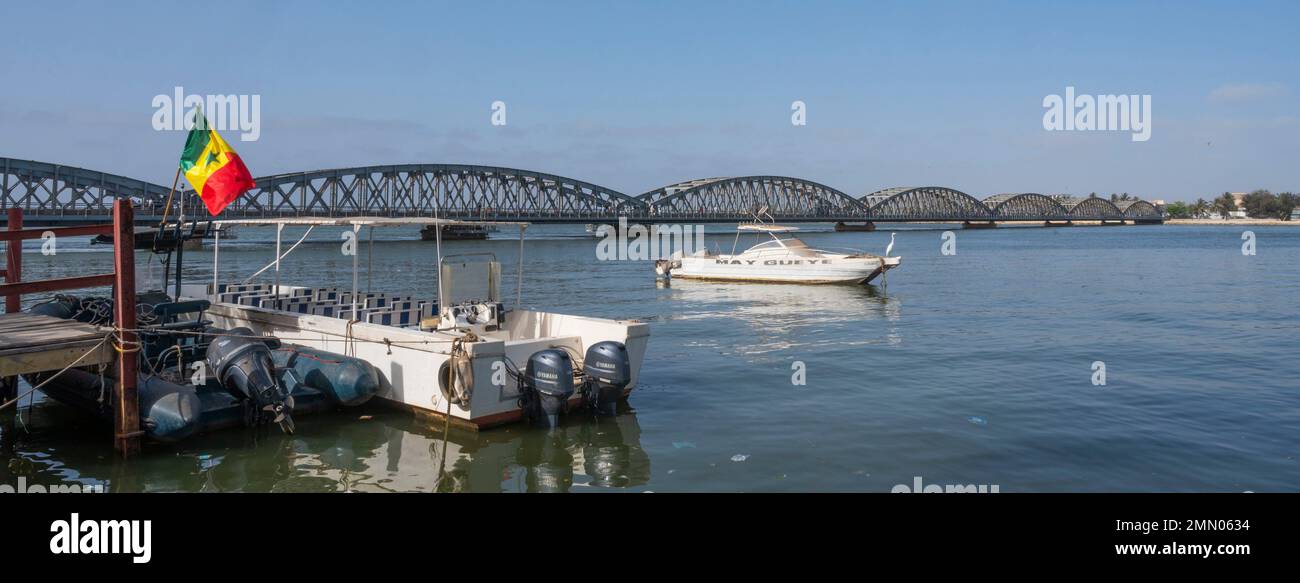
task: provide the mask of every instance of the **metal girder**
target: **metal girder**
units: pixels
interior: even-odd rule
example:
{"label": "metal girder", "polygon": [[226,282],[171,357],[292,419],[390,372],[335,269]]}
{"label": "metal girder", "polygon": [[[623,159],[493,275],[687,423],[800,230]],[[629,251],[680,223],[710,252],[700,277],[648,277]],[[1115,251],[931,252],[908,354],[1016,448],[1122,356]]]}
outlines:
{"label": "metal girder", "polygon": [[990,208],[992,213],[1000,219],[1004,220],[1069,221],[1071,217],[1068,209],[1052,196],[1036,193],[1016,193],[991,196],[982,200],[986,207]]}
{"label": "metal girder", "polygon": [[[836,221],[988,221],[1162,220],[1162,212],[1151,203],[1135,199],[1114,204],[1103,198],[1076,198],[1029,193],[996,195],[981,201],[960,191],[944,187],[904,187],[881,190],[856,199],[834,188],[813,181],[781,176],[716,177],[686,181],[649,191],[635,198],[592,183],[540,172],[489,166],[442,164],[410,164],[347,168],[280,174],[255,179],[256,187],[232,203],[220,216],[230,219],[305,216],[436,216],[459,219],[512,220],[543,222],[602,222],[624,217],[647,222],[727,222],[748,220],[763,207],[777,220],[797,222]],[[33,220],[54,223],[108,218],[115,198],[135,199],[138,219],[162,216],[169,188],[161,185],[76,167],[0,157],[0,208],[21,208]],[[184,196],[186,216],[208,216],[197,196]]]}
{"label": "metal girder", "polygon": [[869,201],[878,201],[870,206],[870,217],[874,220],[889,220],[986,221],[995,219],[993,212],[980,201],[969,195],[951,188],[930,186],[932,187],[908,187],[888,189],[866,195],[861,199]]}
{"label": "metal girder", "polygon": [[867,207],[843,192],[819,183],[795,178],[775,176],[747,176],[695,180],[667,186],[640,195],[638,199],[647,205],[650,216],[657,219],[675,218],[684,220],[695,219],[733,218],[744,221],[763,208],[776,220],[807,220],[819,218],[829,220],[862,220],[867,218]]}
{"label": "metal girder", "polygon": [[1121,220],[1125,218],[1124,212],[1108,200],[1100,197],[1066,199],[1063,203],[1070,211],[1070,215],[1073,219],[1096,220]]}
{"label": "metal girder", "polygon": [[163,186],[116,175],[70,166],[0,157],[0,209],[21,208],[29,215],[79,215],[107,217],[111,214],[113,202],[119,198],[132,198],[144,213],[153,208],[161,209],[169,189]]}
{"label": "metal girder", "polygon": [[[269,176],[255,179],[255,187],[230,205],[221,215],[226,218],[279,216],[341,216],[358,215],[395,217],[420,216],[493,220],[521,220],[555,218],[605,219],[644,213],[645,203],[614,190],[586,182],[541,172],[486,166],[436,164],[411,164],[337,169]],[[191,196],[188,204],[199,211],[198,202]]]}
{"label": "metal girder", "polygon": [[1148,219],[1155,220],[1162,219],[1163,215],[1159,209],[1154,205],[1146,201],[1140,200],[1130,201],[1132,203],[1122,210],[1126,218],[1135,219]]}

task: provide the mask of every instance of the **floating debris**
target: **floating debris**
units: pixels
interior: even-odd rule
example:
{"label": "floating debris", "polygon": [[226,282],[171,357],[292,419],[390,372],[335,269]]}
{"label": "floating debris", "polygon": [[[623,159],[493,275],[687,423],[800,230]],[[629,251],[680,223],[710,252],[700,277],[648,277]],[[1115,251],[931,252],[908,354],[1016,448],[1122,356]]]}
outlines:
{"label": "floating debris", "polygon": [[748,459],[749,455],[745,454],[736,454],[729,459],[734,462],[743,462]]}
{"label": "floating debris", "polygon": [[673,442],[672,444],[674,448],[679,449],[691,448],[695,448],[697,446],[693,442],[685,441],[680,442]]}
{"label": "floating debris", "polygon": [[988,421],[983,418],[976,416],[971,416],[973,417],[968,417],[968,421],[975,425],[982,426],[986,426]]}

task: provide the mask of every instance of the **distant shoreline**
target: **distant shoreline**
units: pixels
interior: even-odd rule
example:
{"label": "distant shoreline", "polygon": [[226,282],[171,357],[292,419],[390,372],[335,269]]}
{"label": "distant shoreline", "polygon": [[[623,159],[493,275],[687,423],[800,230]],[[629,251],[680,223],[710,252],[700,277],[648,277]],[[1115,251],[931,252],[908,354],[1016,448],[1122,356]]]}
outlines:
{"label": "distant shoreline", "polygon": [[1242,219],[1166,219],[1164,224],[1168,225],[1223,226],[1300,226],[1300,221],[1284,221],[1276,219],[1259,219],[1246,218]]}

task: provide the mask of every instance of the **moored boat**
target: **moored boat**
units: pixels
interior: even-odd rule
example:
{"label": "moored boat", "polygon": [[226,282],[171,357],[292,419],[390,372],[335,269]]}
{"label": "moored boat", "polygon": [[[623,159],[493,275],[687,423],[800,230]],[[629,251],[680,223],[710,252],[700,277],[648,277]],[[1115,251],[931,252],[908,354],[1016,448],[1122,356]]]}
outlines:
{"label": "moored boat", "polygon": [[656,273],[663,277],[714,280],[816,284],[867,283],[901,263],[901,257],[887,256],[893,245],[892,237],[885,256],[871,254],[858,250],[829,250],[812,248],[801,240],[787,234],[798,230],[797,228],[756,222],[738,225],[736,245],[742,233],[751,232],[769,235],[770,239],[737,253],[724,254],[702,250],[688,256],[677,255],[672,258],[656,261]]}
{"label": "moored boat", "polygon": [[[348,287],[312,287],[279,283],[278,265],[294,248],[282,254],[279,232],[286,226],[305,226],[304,240],[315,226],[341,226],[353,229],[417,225],[439,228],[468,225],[462,222],[427,218],[392,219],[363,217],[342,219],[281,219],[217,221],[221,225],[277,225],[276,260],[265,268],[277,267],[273,283],[250,283],[224,284],[214,278],[213,283],[183,285],[181,296],[211,302],[205,316],[220,328],[248,328],[256,334],[280,337],[299,346],[359,358],[377,369],[380,381],[377,398],[425,417],[449,420],[468,427],[484,428],[525,419],[553,426],[566,411],[587,404],[599,414],[614,414],[616,405],[635,389],[648,340],[649,325],[635,320],[613,320],[518,308],[523,291],[522,276],[518,281],[514,307],[508,307],[499,293],[501,266],[492,252],[443,257],[438,249],[437,297],[377,292],[362,286],[357,256],[370,253],[353,249],[353,277]],[[521,251],[524,223],[495,223],[519,226]],[[213,274],[218,272],[219,251],[214,253]]]}

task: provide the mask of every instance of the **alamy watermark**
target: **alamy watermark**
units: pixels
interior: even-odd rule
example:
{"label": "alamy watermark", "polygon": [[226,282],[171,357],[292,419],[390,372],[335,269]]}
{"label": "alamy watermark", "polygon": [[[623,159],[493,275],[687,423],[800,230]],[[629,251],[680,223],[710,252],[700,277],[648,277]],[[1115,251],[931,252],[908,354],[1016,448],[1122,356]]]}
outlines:
{"label": "alamy watermark", "polygon": [[1090,380],[1093,386],[1106,386],[1107,382],[1107,375],[1105,362],[1101,360],[1097,360],[1090,365],[1091,375]]}
{"label": "alamy watermark", "polygon": [[154,131],[189,131],[194,128],[196,119],[195,110],[201,110],[210,128],[222,132],[239,132],[239,139],[246,142],[259,140],[260,134],[260,94],[241,94],[211,95],[185,94],[183,87],[176,86],[172,95],[158,94],[151,101],[155,111],[151,120]]}
{"label": "alamy watermark", "polygon": [[50,494],[69,493],[73,494],[88,493],[104,493],[105,489],[102,484],[84,485],[78,483],[46,485],[36,484],[28,484],[25,476],[19,476],[16,485],[0,484],[0,494]]}
{"label": "alamy watermark", "polygon": [[1050,131],[1122,131],[1131,132],[1131,141],[1144,142],[1151,138],[1151,95],[1076,95],[1074,86],[1067,86],[1064,96],[1053,94],[1044,97],[1042,104],[1046,111],[1043,117],[1043,129]]}
{"label": "alamy watermark", "polygon": [[704,229],[703,225],[668,224],[647,226],[638,224],[629,225],[625,217],[620,217],[617,228],[612,225],[600,225],[597,230],[597,234],[602,239],[597,243],[596,256],[599,261],[628,260],[634,261],[668,259],[675,255],[681,257],[690,256],[699,251],[705,250]]}
{"label": "alamy watermark", "polygon": [[490,124],[494,126],[507,126],[507,110],[506,103],[500,100],[492,101],[491,108]]}
{"label": "alamy watermark", "polygon": [[898,484],[891,489],[891,493],[1000,493],[1000,485],[977,484],[948,484],[944,485],[938,484],[923,484],[922,476],[915,476],[912,485]]}
{"label": "alamy watermark", "polygon": [[140,564],[151,562],[151,520],[100,520],[82,519],[78,513],[72,513],[67,520],[56,520],[51,523],[49,549],[51,553],[56,555],[69,554],[118,554],[130,557],[133,563]]}

